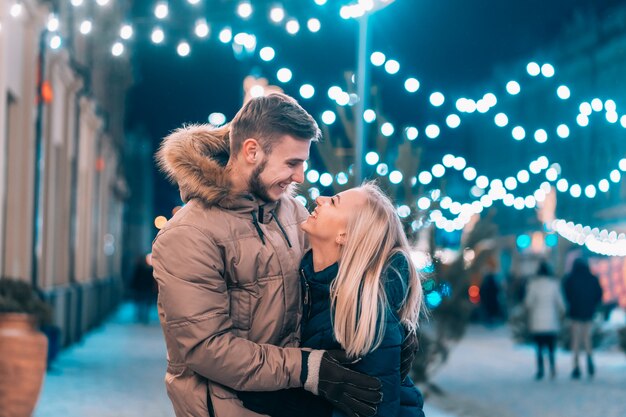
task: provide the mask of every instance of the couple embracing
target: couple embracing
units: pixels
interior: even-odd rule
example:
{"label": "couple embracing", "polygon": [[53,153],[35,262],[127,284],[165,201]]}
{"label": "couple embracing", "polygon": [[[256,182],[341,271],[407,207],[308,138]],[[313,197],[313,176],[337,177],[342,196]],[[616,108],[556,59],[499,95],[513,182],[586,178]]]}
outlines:
{"label": "couple embracing", "polygon": [[422,305],[421,283],[409,255],[409,246],[393,204],[374,183],[367,183],[330,197],[319,197],[311,214],[289,193],[293,183],[302,183],[311,143],[321,136],[315,120],[293,99],[280,93],[249,100],[228,125],[220,128],[194,125],[177,130],[165,139],[156,157],[161,167],[178,185],[185,204],[160,232],[153,243],[154,276],[159,286],[159,315],[167,346],[168,362],[165,383],[177,417],[329,416],[423,416],[421,395],[407,376],[417,343],[415,333]]}

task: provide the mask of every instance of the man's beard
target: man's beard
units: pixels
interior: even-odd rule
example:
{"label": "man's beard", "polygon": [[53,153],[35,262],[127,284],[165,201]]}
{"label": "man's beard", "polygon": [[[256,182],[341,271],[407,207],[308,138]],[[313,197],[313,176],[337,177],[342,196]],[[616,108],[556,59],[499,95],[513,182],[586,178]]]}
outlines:
{"label": "man's beard", "polygon": [[265,169],[267,164],[267,159],[264,159],[253,171],[249,180],[249,191],[261,199],[267,202],[275,201],[269,196],[269,191],[267,186],[261,181],[261,175]]}

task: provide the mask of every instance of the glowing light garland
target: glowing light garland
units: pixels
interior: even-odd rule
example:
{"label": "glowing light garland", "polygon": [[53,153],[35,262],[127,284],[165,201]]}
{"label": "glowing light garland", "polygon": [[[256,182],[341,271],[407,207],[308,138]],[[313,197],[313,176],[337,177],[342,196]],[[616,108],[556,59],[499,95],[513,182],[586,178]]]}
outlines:
{"label": "glowing light garland", "polygon": [[[516,196],[508,191],[516,188],[518,181],[522,183],[529,181],[528,171],[522,170],[515,176],[507,177],[504,181],[479,175],[474,168],[466,167],[463,158],[447,155],[442,158],[443,164],[434,164],[431,169],[411,178],[412,185],[420,184],[427,185],[435,178],[444,176],[447,167],[462,171],[465,179],[477,183],[473,189],[476,200],[462,204],[447,197],[441,198],[440,207],[457,216],[452,220],[446,218],[440,210],[434,210],[429,214],[436,227],[449,231],[461,230],[472,217],[499,200],[517,209],[534,208],[551,189],[550,182],[555,182],[557,191],[570,194],[575,199],[584,196],[592,200],[598,195],[597,191],[607,192],[611,182],[619,183],[626,168],[626,158],[620,160],[617,168],[596,184],[579,185],[562,178],[559,164],[547,165],[547,158],[541,157],[529,164],[531,174],[538,174],[545,170],[547,181],[530,196]],[[626,235],[557,219],[548,226],[567,240],[586,247],[593,252],[611,256],[626,256]],[[591,114],[604,111],[606,121],[611,124],[619,123],[626,129],[626,114],[620,117],[614,100],[594,99],[580,103],[576,123],[581,127],[589,126]],[[487,113],[499,103],[495,94],[488,92],[477,100],[461,97],[454,102],[460,114]],[[219,40],[224,43],[233,43],[252,51],[257,47],[255,35],[241,32],[234,36],[228,26],[220,31]],[[268,15],[274,24],[285,22],[285,30],[293,36],[300,31],[300,24],[295,18],[288,18],[283,6],[273,6]],[[346,185],[350,173],[341,172],[335,176],[310,169],[306,179],[313,183],[319,181],[322,186],[331,186],[334,180],[340,185]],[[384,68],[389,75],[396,75],[403,66],[396,59],[388,59],[381,51],[371,54],[372,66]],[[563,122],[550,132],[540,128],[532,132],[536,142],[545,143],[554,134],[563,140],[570,136],[570,127]],[[47,24],[50,48],[56,50],[63,46],[58,17],[50,15]],[[361,0],[357,4],[342,7],[340,13],[342,18],[356,18],[374,6],[375,0]],[[110,52],[115,56],[121,56],[125,50],[124,42],[133,37],[133,26],[125,22],[120,29],[120,39],[114,42]],[[359,98],[333,85],[327,94],[340,106],[353,105]],[[542,76],[551,78],[556,74],[552,64],[530,62],[525,69],[531,77]],[[389,175],[390,183],[399,184],[407,177],[399,170],[392,170],[384,163],[379,163],[376,168],[377,175]],[[419,210],[427,210],[440,196],[439,190],[433,190],[430,197],[422,197],[416,202]],[[244,0],[237,5],[237,14],[244,20],[248,20],[254,11],[251,3]],[[195,33],[198,38],[207,38],[210,32],[210,25],[202,19],[195,22]],[[168,3],[160,0],[155,7],[155,18],[164,20],[169,14]],[[430,104],[438,109],[446,102],[446,95],[435,90],[429,97]],[[404,82],[405,91],[412,94],[419,90],[420,82],[410,75]],[[508,115],[500,111],[494,118],[495,126],[502,128],[512,125]],[[524,140],[531,131],[517,125],[510,131],[514,140]],[[84,19],[76,29],[84,36],[88,36],[94,27],[91,19]],[[451,129],[457,128],[462,121],[459,115],[453,113],[446,116],[446,125]],[[279,82],[288,83],[294,78],[289,68],[283,67],[277,74]],[[420,131],[412,125],[400,130],[408,140],[416,140]],[[571,92],[567,85],[559,85],[555,94],[562,100],[570,100]],[[506,92],[511,95],[518,95],[522,88],[516,80],[506,83]],[[9,10],[12,18],[20,18],[23,6],[20,1],[14,1]],[[433,140],[440,135],[439,125],[431,124],[422,129]],[[276,55],[272,47],[260,48],[260,58],[270,62]],[[314,95],[316,88],[308,83],[300,87],[300,95],[306,99]],[[190,52],[190,45],[184,39],[176,45],[179,56],[187,56]],[[150,36],[155,44],[163,42],[166,34],[156,26]],[[398,131],[391,122],[381,124],[381,134],[391,136]],[[335,122],[336,116],[332,110],[325,110],[321,121],[329,125]],[[308,30],[318,32],[321,26],[316,17],[307,21]],[[376,112],[369,108],[364,115],[369,124],[377,118]],[[403,217],[410,215],[410,207],[403,205],[398,207],[398,214]],[[313,200],[319,194],[319,190],[313,186],[308,192]],[[73,7],[83,6],[83,0],[70,0]],[[101,8],[109,4],[109,0],[96,0]],[[323,6],[327,0],[314,0],[317,5]],[[187,0],[193,6],[201,0]],[[541,166],[532,168],[541,159]],[[299,196],[300,200],[306,203],[306,198]]]}
{"label": "glowing light garland", "polygon": [[592,252],[608,256],[626,256],[626,234],[613,231],[585,226],[561,219],[556,219],[549,225],[551,229],[558,233],[559,235],[573,243],[586,247]]}
{"label": "glowing light garland", "polygon": [[[270,23],[275,26],[280,24],[288,34],[294,35],[300,32],[301,23],[296,17],[290,16],[282,5],[276,4],[269,7],[267,15]],[[62,44],[61,28],[56,14],[50,14],[47,29],[50,33],[51,40],[49,42],[51,49],[59,49]],[[132,36],[134,29],[130,23],[123,23],[120,30],[120,39],[115,40],[111,49],[112,55],[117,57],[123,54],[118,51],[124,51],[124,41],[128,41]],[[236,4],[234,12],[241,20],[248,21],[255,12],[255,8],[249,0],[242,0]],[[164,21],[170,16],[169,1],[160,0],[155,3],[153,11],[154,17],[159,21]],[[199,38],[203,39],[208,37],[211,31],[211,26],[203,17],[195,21],[193,33]],[[304,20],[308,30],[313,33],[318,32],[321,28],[321,22],[315,16]],[[152,28],[151,40],[156,44],[162,43],[165,37],[163,30],[157,25]],[[85,36],[90,34],[93,28],[92,19],[85,19],[78,27],[78,32]],[[20,17],[23,7],[21,1],[15,0],[10,9],[10,14],[15,18]],[[232,42],[232,36],[227,36],[226,32],[233,34],[229,26],[223,24],[219,38],[224,43]],[[184,47],[182,55],[180,45],[188,43],[186,39],[180,39],[177,43],[177,52],[182,57],[186,56],[192,51]],[[80,8],[86,3],[82,0],[68,0],[74,8]],[[111,0],[97,0],[97,4],[102,8],[109,4]],[[192,6],[197,6],[202,0],[186,0]],[[327,2],[322,0],[314,0],[318,6],[322,6]],[[241,43],[236,41],[234,46]],[[247,49],[253,51],[254,47]]]}
{"label": "glowing light garland", "polygon": [[[581,102],[576,121],[581,128],[589,125],[589,116],[594,112],[606,110],[605,117],[608,123],[614,124],[618,122],[626,129],[626,114],[620,117],[617,111],[615,101],[610,98],[604,102],[597,98]],[[538,143],[543,143],[555,136],[564,139],[570,136],[570,127],[564,123],[557,123],[557,127],[548,131],[540,128],[533,132],[519,125],[512,127],[511,136],[516,140],[523,140],[531,134]],[[485,114],[499,103],[495,94],[487,92],[478,100],[461,97],[455,101],[455,107],[461,113],[470,114],[476,112]],[[219,33],[220,42],[233,44],[233,48],[254,51],[257,45],[255,35],[243,32],[233,36],[230,28],[226,26]],[[269,9],[268,18],[272,24],[285,24],[286,31],[293,35],[300,31],[294,29],[295,25],[300,26],[294,18],[289,18],[283,6],[275,5]],[[351,10],[350,15],[344,18],[356,17],[388,2],[383,0],[362,0],[356,3],[342,7],[342,10]],[[396,74],[402,66],[396,59],[388,59],[383,52],[375,52],[371,54],[372,66],[384,68],[391,75]],[[113,56],[122,56],[126,50],[124,41],[128,41],[133,35],[133,26],[125,22],[120,29],[120,39],[114,42],[111,51]],[[420,129],[411,125],[397,130],[392,122],[387,122],[381,129],[384,136],[391,136],[397,132],[403,132],[403,136],[410,141],[418,138]],[[552,64],[531,62],[526,67],[526,71],[530,77],[542,76],[548,78],[554,77],[555,70]],[[51,14],[47,26],[50,33],[49,45],[53,49],[59,49],[62,45],[62,37],[58,34],[59,22],[57,17]],[[248,20],[255,11],[250,1],[244,0],[237,4],[235,12],[242,20]],[[340,90],[331,97],[337,104],[342,106],[355,104],[359,98]],[[437,124],[432,123],[421,129],[429,139],[435,139],[440,136],[443,123]],[[198,19],[195,24],[195,33],[198,38],[206,38],[211,30],[205,19]],[[168,1],[157,1],[153,12],[157,19],[165,19],[169,14]],[[456,129],[463,122],[459,114],[451,113],[445,119],[445,125],[451,129]],[[500,112],[494,116],[494,124],[501,128],[513,125],[506,113]],[[419,90],[420,82],[410,75],[403,84],[407,92],[414,93]],[[191,54],[191,45],[184,39],[177,43],[177,52],[182,58]],[[445,94],[436,91],[430,94],[430,104],[439,108],[445,101]],[[571,97],[571,90],[565,85],[560,85],[556,90],[557,97],[565,101]],[[275,54],[274,49],[266,46],[260,50],[260,57],[265,61],[273,61]],[[506,85],[506,91],[511,95],[518,95],[522,89],[517,81],[511,80]],[[160,45],[166,36],[162,29],[154,27],[151,37],[153,42]],[[92,21],[88,19],[83,21],[79,27],[79,32],[85,36],[92,32]],[[10,8],[11,16],[18,18],[23,5],[17,0]],[[307,25],[310,31],[315,32],[320,29],[319,19],[311,18]],[[310,84],[303,90],[305,99],[313,96],[307,92],[319,90]],[[376,113],[369,108],[367,117],[369,124],[375,120]],[[288,78],[277,76],[280,82],[287,83],[293,79],[293,74]],[[70,0],[74,7],[83,6],[83,0]],[[99,6],[106,6],[110,0],[98,0]],[[322,0],[315,0],[315,4],[322,7],[327,2]],[[329,116],[323,121],[332,124],[336,119]],[[187,0],[192,6],[197,5],[201,0]]]}

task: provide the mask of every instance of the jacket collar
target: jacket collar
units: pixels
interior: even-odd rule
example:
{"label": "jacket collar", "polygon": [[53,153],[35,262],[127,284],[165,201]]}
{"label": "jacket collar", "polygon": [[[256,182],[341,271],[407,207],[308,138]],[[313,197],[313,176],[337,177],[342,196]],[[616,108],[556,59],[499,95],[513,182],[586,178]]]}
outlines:
{"label": "jacket collar", "polygon": [[249,218],[251,213],[255,212],[259,223],[268,224],[272,219],[272,212],[276,212],[280,206],[280,201],[270,202],[266,202],[251,194],[240,194],[231,199],[222,200],[219,204],[219,206],[229,211],[240,215],[243,217]]}
{"label": "jacket collar", "polygon": [[338,273],[338,264],[337,262],[329,266],[321,271],[315,272],[313,262],[313,254],[312,249],[305,254],[302,260],[301,264],[301,268],[303,273],[305,277],[308,282],[312,282],[329,285],[336,277]]}

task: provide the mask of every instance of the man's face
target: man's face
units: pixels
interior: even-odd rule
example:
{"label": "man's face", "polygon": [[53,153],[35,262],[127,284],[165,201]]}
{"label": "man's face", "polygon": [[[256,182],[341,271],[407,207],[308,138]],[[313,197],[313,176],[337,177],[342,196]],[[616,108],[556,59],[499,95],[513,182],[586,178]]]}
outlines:
{"label": "man's face", "polygon": [[249,191],[267,202],[279,200],[290,184],[294,182],[301,183],[304,181],[304,162],[309,158],[310,140],[302,140],[296,139],[289,135],[284,135],[274,146],[270,155],[264,154],[258,164],[254,169],[249,180]]}

